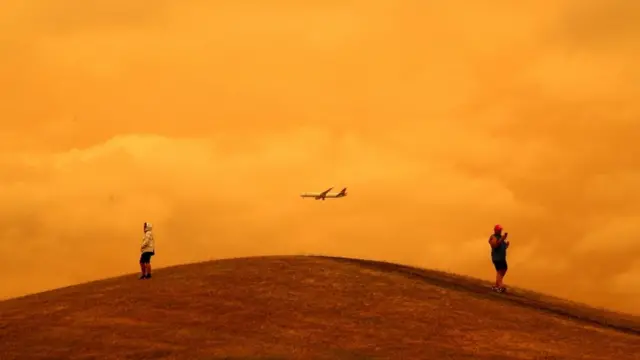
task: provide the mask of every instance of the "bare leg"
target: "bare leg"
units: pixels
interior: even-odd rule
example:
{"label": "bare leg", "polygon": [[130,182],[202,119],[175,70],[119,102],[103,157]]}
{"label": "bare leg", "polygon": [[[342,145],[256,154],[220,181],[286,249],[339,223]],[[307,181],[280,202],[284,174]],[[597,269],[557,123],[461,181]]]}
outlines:
{"label": "bare leg", "polygon": [[503,281],[504,277],[506,274],[506,270],[501,270],[498,275],[499,287],[502,288],[504,287]]}
{"label": "bare leg", "polygon": [[140,263],[141,272],[142,276],[146,275],[146,267],[144,263]]}
{"label": "bare leg", "polygon": [[151,274],[151,264],[149,263],[144,264],[146,265],[146,272],[147,276],[150,276]]}

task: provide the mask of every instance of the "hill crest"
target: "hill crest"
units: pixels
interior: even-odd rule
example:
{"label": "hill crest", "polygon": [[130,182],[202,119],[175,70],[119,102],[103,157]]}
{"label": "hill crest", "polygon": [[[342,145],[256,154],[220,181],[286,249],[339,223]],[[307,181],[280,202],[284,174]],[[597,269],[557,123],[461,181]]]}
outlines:
{"label": "hill crest", "polygon": [[6,341],[0,352],[1,359],[31,359],[46,354],[68,359],[107,358],[224,358],[230,356],[275,356],[300,359],[429,358],[583,358],[586,353],[594,359],[631,358],[640,352],[640,318],[598,309],[515,288],[508,295],[490,292],[487,282],[463,276],[379,261],[321,256],[270,256],[228,259],[174,266],[155,270],[154,279],[139,281],[133,274],[52,290],[0,302],[0,337]]}

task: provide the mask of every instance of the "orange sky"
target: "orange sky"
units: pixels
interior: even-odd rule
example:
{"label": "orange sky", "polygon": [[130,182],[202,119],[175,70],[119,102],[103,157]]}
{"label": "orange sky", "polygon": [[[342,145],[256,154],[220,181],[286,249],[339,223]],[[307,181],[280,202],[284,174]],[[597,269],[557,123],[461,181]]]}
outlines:
{"label": "orange sky", "polygon": [[[383,259],[453,271],[488,279],[494,277],[487,240],[494,223],[503,223],[511,238],[508,283],[623,311],[640,313],[640,146],[636,137],[640,132],[640,3],[636,1],[563,0],[554,2],[381,0],[332,1],[74,0],[5,0],[0,3],[0,271],[2,278],[0,297],[9,297],[98,278],[136,272],[142,221],[154,222],[158,247],[155,267],[230,256],[318,253]],[[349,186],[349,198],[322,202],[300,199],[297,194],[331,187]]]}

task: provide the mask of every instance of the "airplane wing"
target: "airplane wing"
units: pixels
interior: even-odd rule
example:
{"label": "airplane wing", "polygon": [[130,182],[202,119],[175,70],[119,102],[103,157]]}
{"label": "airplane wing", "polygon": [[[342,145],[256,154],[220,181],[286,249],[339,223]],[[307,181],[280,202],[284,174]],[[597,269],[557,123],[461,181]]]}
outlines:
{"label": "airplane wing", "polygon": [[320,192],[320,196],[325,196],[329,191],[333,189],[333,187],[330,188],[326,190],[321,193]]}

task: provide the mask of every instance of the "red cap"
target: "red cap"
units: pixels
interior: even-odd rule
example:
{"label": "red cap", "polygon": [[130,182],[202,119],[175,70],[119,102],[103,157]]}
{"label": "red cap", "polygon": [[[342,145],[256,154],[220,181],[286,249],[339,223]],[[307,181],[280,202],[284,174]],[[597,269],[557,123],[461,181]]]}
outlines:
{"label": "red cap", "polygon": [[495,225],[494,227],[494,231],[499,231],[503,229],[501,225],[497,224],[499,225]]}

